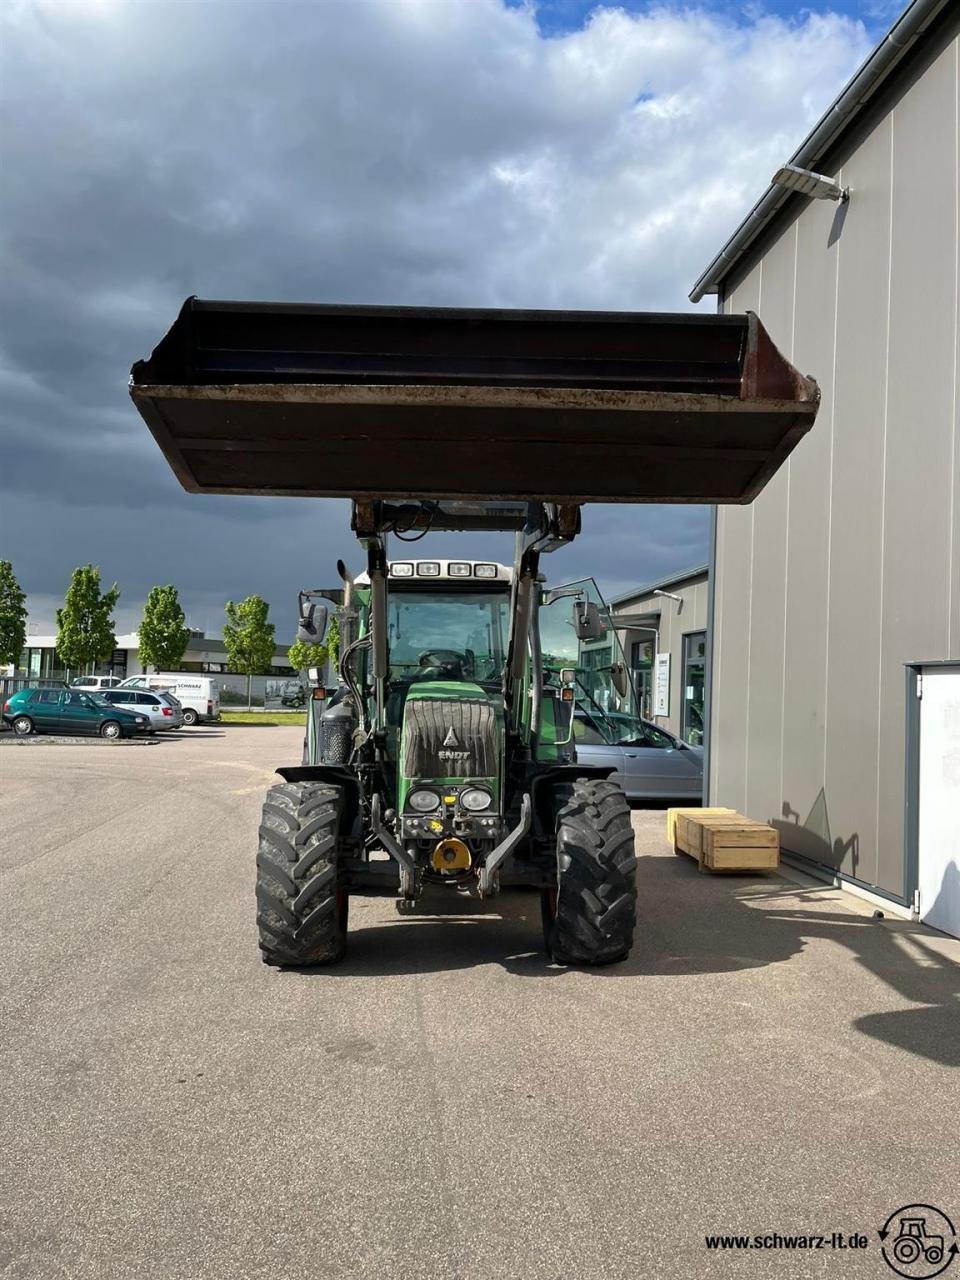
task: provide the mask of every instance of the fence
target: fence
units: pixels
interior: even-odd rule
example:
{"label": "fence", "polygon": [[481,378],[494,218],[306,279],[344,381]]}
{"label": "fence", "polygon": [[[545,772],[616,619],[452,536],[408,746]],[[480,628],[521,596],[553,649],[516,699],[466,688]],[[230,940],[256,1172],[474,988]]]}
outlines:
{"label": "fence", "polygon": [[64,681],[59,679],[47,679],[31,678],[23,676],[0,676],[0,697],[4,700],[24,688],[64,688]]}

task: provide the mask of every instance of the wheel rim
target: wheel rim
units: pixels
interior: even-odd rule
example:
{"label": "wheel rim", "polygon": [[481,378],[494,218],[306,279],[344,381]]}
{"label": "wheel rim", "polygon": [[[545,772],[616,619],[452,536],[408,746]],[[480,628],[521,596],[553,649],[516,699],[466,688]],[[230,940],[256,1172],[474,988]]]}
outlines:
{"label": "wheel rim", "polygon": [[22,736],[27,736],[31,731],[32,725],[28,718],[23,717],[14,721],[14,730],[17,735]]}
{"label": "wheel rim", "polygon": [[102,732],[103,736],[113,739],[119,736],[119,726],[114,723],[108,723],[103,728]]}
{"label": "wheel rim", "polygon": [[919,1258],[920,1249],[918,1244],[912,1239],[900,1241],[894,1250],[895,1259],[906,1265],[910,1265]]}

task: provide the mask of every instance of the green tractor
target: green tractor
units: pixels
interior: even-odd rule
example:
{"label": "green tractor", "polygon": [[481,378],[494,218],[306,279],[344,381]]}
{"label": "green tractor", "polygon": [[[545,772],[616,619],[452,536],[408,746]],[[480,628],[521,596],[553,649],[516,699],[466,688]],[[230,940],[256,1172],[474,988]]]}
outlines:
{"label": "green tractor", "polygon": [[[336,690],[313,678],[302,762],[283,767],[263,806],[257,861],[257,916],[263,960],[277,966],[336,962],[345,950],[350,895],[385,895],[410,912],[426,892],[493,896],[509,885],[540,890],[547,952],[559,964],[605,964],[628,956],[637,920],[636,868],[629,805],[608,771],[576,763],[573,708],[584,699],[597,711],[635,712],[633,691],[607,612],[591,580],[549,590],[540,560],[578,535],[584,503],[618,501],[749,502],[813,423],[818,388],[781,358],[754,316],[452,311],[187,301],[169,334],[131,374],[131,395],[185,488],[198,492],[347,497],[367,567],[354,578],[340,562],[338,586],[301,592],[299,634],[307,642],[321,642],[332,607],[339,618],[341,646]],[[452,531],[511,532],[515,542],[513,564],[387,555],[389,544]]]}
{"label": "green tractor", "polygon": [[[284,780],[267,794],[260,834],[257,888],[261,950],[267,963],[318,963],[337,959],[344,949],[349,894],[386,894],[407,912],[432,885],[489,898],[506,885],[540,889],[547,949],[557,962],[605,963],[624,958],[631,947],[636,911],[635,864],[629,806],[620,788],[606,780],[610,770],[577,766],[573,741],[573,710],[579,698],[618,712],[633,709],[632,691],[609,618],[592,581],[546,591],[538,567],[541,549],[554,543],[553,513],[541,504],[506,506],[487,518],[520,525],[515,567],[489,562],[385,558],[387,533],[422,522],[434,529],[464,519],[463,503],[452,518],[435,504],[402,514],[380,504],[365,537],[368,569],[354,580],[340,563],[342,587],[301,593],[300,635],[316,644],[323,636],[330,602],[337,605],[341,631],[340,683],[330,700],[318,680],[313,685],[302,766],[279,770]],[[605,665],[578,666],[584,646],[604,639]]]}

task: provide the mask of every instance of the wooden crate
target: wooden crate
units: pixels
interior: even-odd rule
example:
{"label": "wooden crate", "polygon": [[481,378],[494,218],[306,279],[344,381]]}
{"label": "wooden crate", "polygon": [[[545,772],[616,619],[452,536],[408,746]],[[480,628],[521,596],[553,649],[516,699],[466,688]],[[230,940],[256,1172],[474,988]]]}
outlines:
{"label": "wooden crate", "polygon": [[779,864],[779,834],[775,829],[730,810],[685,809],[668,811],[668,834],[672,831],[674,852],[696,858],[699,871],[761,871],[776,870]]}
{"label": "wooden crate", "polygon": [[701,816],[711,816],[736,814],[735,810],[720,807],[716,808],[698,807],[688,808],[676,807],[667,809],[667,841],[676,847],[676,826],[679,815]]}

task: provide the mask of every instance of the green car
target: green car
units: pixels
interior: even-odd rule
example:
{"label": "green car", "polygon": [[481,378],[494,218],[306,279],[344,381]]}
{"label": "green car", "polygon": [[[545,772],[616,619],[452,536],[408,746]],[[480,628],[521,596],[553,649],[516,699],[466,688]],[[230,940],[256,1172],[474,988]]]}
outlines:
{"label": "green car", "polygon": [[2,718],[18,736],[26,736],[34,732],[65,734],[95,734],[108,739],[115,739],[149,731],[150,725],[148,718],[106,703],[95,695],[81,690],[63,688],[33,689],[26,688],[12,694],[3,704]]}

